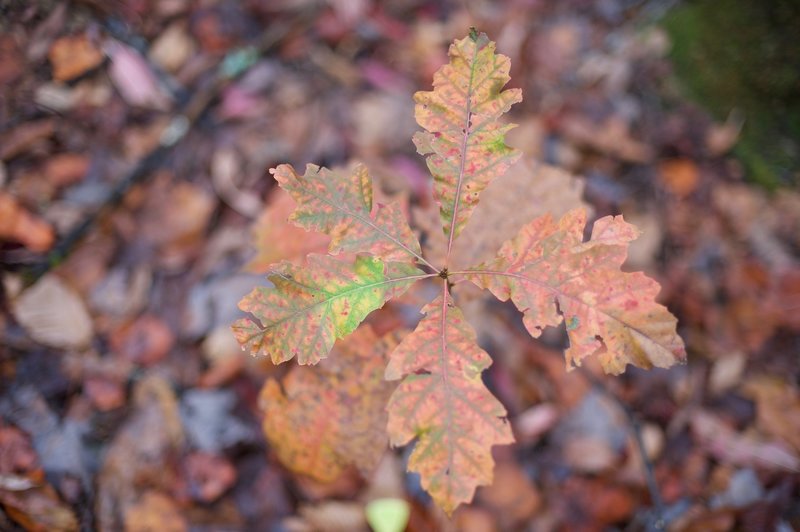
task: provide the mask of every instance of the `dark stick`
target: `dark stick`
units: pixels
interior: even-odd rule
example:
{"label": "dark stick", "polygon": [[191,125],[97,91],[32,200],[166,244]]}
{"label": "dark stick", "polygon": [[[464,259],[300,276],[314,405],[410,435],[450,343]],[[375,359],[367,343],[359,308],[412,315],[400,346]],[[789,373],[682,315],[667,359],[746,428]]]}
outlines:
{"label": "dark stick", "polygon": [[643,465],[645,478],[650,497],[653,504],[653,515],[647,520],[647,530],[660,531],[665,529],[667,524],[665,520],[666,510],[655,476],[654,467],[652,462],[647,454],[641,430],[641,425],[634,411],[592,374],[581,368],[577,368],[580,372],[591,384],[593,388],[599,391],[618,405],[626,415]]}

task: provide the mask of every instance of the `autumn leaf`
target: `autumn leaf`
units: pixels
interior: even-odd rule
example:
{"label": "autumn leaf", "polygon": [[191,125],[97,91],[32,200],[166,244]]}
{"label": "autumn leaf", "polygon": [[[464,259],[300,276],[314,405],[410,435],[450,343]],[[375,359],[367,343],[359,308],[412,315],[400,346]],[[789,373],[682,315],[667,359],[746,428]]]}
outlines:
{"label": "autumn leaf", "polygon": [[481,380],[481,373],[492,363],[489,355],[478,347],[475,334],[458,308],[453,306],[445,284],[444,293],[421,311],[426,315],[413,333],[409,334],[392,354],[384,376],[390,381],[406,376],[392,396],[387,408],[389,413],[388,431],[392,446],[404,445],[416,437],[418,441],[408,463],[408,469],[420,473],[422,485],[439,505],[450,515],[460,503],[470,502],[477,486],[492,483],[494,462],[491,453],[492,445],[514,442],[503,405],[492,396]]}
{"label": "autumn leaf", "polygon": [[389,351],[398,344],[391,333],[379,339],[368,325],[359,329],[334,347],[333,357],[323,360],[316,368],[294,367],[281,384],[274,380],[267,381],[261,391],[259,402],[264,413],[263,428],[268,441],[282,463],[291,470],[323,482],[333,482],[348,465],[353,464],[366,475],[374,469],[387,447],[388,439],[386,432],[386,403],[396,385],[383,381],[383,373]]}
{"label": "autumn leaf", "polygon": [[519,152],[505,145],[504,134],[515,126],[500,124],[498,120],[515,103],[521,101],[521,91],[517,89],[501,90],[509,80],[510,61],[508,57],[495,54],[495,44],[482,32],[454,42],[449,49],[450,62],[435,73],[433,82],[434,90],[415,94],[415,114],[418,124],[427,131],[416,133],[413,139],[419,153],[427,156],[427,165],[434,178],[434,196],[440,207],[440,217],[448,238],[448,251],[465,224],[478,201],[478,197],[492,179],[501,175],[519,158]]}
{"label": "autumn leaf", "polygon": [[309,232],[286,221],[291,214],[298,206],[290,195],[276,188],[270,195],[267,205],[253,226],[253,243],[257,253],[246,266],[246,270],[257,273],[266,272],[270,266],[283,260],[296,261],[302,261],[310,253],[323,253],[328,249],[330,238],[326,235],[315,232]]}
{"label": "autumn leaf", "polygon": [[329,353],[336,339],[352,333],[370,312],[381,307],[387,300],[400,294],[418,279],[429,277],[410,264],[400,263],[385,263],[373,257],[359,256],[352,260],[312,254],[308,256],[306,267],[299,267],[285,261],[276,266],[268,277],[275,287],[258,287],[240,301],[239,308],[252,314],[257,321],[247,318],[239,320],[233,325],[234,334],[241,345],[250,349],[251,353],[268,355],[276,365],[296,356],[299,364],[315,364]]}
{"label": "autumn leaf", "polygon": [[587,213],[582,209],[576,209],[566,214],[557,224],[549,214],[536,219],[522,228],[517,236],[505,243],[495,259],[465,273],[467,278],[490,291],[501,300],[511,299],[522,312],[525,326],[534,337],[538,337],[545,326],[557,326],[564,318],[571,346],[566,351],[567,368],[579,366],[584,358],[596,354],[606,373],[621,374],[628,363],[642,368],[667,367],[686,360],[685,346],[676,332],[677,320],[667,309],[654,301],[660,289],[658,283],[639,272],[626,273],[619,270],[626,258],[628,243],[638,237],[639,231],[620,216],[607,216],[595,222],[590,240],[582,242]]}
{"label": "autumn leaf", "polygon": [[399,203],[395,202],[387,206],[373,205],[372,180],[365,166],[359,165],[348,175],[309,164],[304,175],[300,176],[290,165],[284,164],[270,171],[283,189],[290,193],[299,206],[288,219],[305,230],[316,231],[332,236],[329,251],[334,254],[344,251],[354,253],[363,252],[391,261],[419,261],[424,264],[428,264],[422,256],[419,243],[410,228]]}

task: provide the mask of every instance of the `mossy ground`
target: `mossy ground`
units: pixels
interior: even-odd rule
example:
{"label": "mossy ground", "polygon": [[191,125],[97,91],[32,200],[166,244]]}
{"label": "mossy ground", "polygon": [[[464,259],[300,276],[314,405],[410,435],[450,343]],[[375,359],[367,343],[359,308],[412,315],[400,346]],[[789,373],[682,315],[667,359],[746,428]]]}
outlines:
{"label": "mossy ground", "polygon": [[724,119],[733,108],[743,112],[746,123],[734,152],[746,167],[748,179],[769,188],[800,183],[800,39],[797,32],[800,27],[800,4],[794,0],[700,0],[680,5],[667,14],[663,22],[674,43],[671,54],[680,83],[692,97],[712,112],[717,119]]}

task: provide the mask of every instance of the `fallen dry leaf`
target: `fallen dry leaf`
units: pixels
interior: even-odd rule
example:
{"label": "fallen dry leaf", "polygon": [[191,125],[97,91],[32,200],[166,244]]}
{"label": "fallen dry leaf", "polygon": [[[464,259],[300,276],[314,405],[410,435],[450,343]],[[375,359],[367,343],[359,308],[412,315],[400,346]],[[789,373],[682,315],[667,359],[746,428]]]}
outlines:
{"label": "fallen dry leaf", "polygon": [[53,69],[53,78],[58,81],[70,81],[99,66],[103,60],[103,54],[85,34],[67,36],[57,39],[52,45],[49,52],[49,59]]}
{"label": "fallen dry leaf", "polygon": [[12,195],[0,191],[0,240],[9,240],[19,242],[32,251],[37,252],[46,251],[52,247],[55,237],[54,230],[50,224],[22,207]]}
{"label": "fallen dry leaf", "polygon": [[174,519],[174,505],[170,499],[156,494],[155,498],[145,494],[151,490],[170,490],[175,486],[177,475],[175,467],[177,457],[184,444],[184,434],[177,401],[170,384],[162,378],[151,374],[144,377],[135,387],[132,412],[114,438],[105,455],[102,467],[97,477],[97,494],[95,512],[97,527],[101,530],[121,530],[124,523],[131,526],[151,523],[148,517],[153,514],[162,516],[163,522],[158,522],[152,528],[135,528],[132,530],[171,530],[166,525],[175,526],[174,530],[183,530],[180,519]]}
{"label": "fallen dry leaf", "polygon": [[176,72],[195,52],[195,45],[193,40],[188,33],[184,24],[180,22],[175,22],[163,31],[159,37],[155,40],[149,50],[149,58],[166,70],[172,72]]}
{"label": "fallen dry leaf", "polygon": [[495,469],[493,483],[489,486],[479,488],[478,499],[486,505],[494,510],[499,517],[502,529],[513,529],[517,525],[528,522],[541,506],[542,502],[540,493],[517,463],[500,462]]}
{"label": "fallen dry leaf", "polygon": [[112,350],[124,358],[132,362],[146,366],[152,365],[160,361],[168,354],[174,343],[174,335],[168,326],[158,317],[151,315],[143,315],[131,324],[124,326],[113,334],[110,339],[110,345]]}
{"label": "fallen dry leaf", "polygon": [[658,177],[664,187],[678,197],[683,199],[696,190],[699,180],[700,173],[697,164],[693,161],[689,159],[671,159],[660,162],[658,166]]}
{"label": "fallen dry leaf", "polygon": [[204,451],[198,451],[187,456],[184,461],[187,482],[190,496],[194,499],[207,503],[216,500],[236,482],[237,475],[234,467],[227,458]]}
{"label": "fallen dry leaf", "polygon": [[80,349],[87,346],[93,337],[93,324],[81,296],[52,273],[42,278],[35,284],[23,292],[12,304],[13,314],[34,340],[52,347]]}
{"label": "fallen dry leaf", "polygon": [[757,413],[756,424],[761,432],[770,437],[774,437],[787,443],[793,447],[796,452],[800,452],[800,393],[796,386],[782,378],[759,375],[748,379],[743,386],[744,393],[755,401]]}
{"label": "fallen dry leaf", "polygon": [[14,128],[6,132],[0,136],[0,160],[7,161],[25,152],[32,146],[50,137],[55,133],[56,127],[56,121],[50,118],[25,122]]}
{"label": "fallen dry leaf", "polygon": [[66,153],[56,155],[48,159],[44,169],[44,173],[48,181],[53,185],[57,187],[61,187],[70,185],[80,181],[84,178],[89,168],[90,160],[88,156],[82,154],[70,153]]}
{"label": "fallen dry leaf", "polygon": [[137,503],[129,507],[125,513],[124,526],[125,532],[183,532],[188,530],[188,526],[178,507],[172,499],[163,493],[154,490],[146,491]]}
{"label": "fallen dry leaf", "polygon": [[165,110],[169,108],[170,98],[161,86],[159,81],[143,57],[134,49],[117,41],[110,40],[106,46],[111,62],[109,74],[115,86],[125,101],[130,105],[150,108],[158,110]]}
{"label": "fallen dry leaf", "polygon": [[[584,181],[560,169],[528,159],[523,159],[515,164],[503,175],[493,181],[482,193],[480,200],[459,239],[454,240],[451,258],[455,266],[468,267],[492,258],[503,243],[511,238],[531,219],[549,212],[558,217],[574,208],[583,207],[591,213],[591,207],[582,200]],[[417,208],[413,211],[416,224],[425,234],[424,243],[425,257],[435,263],[443,263],[447,242],[446,237],[439,226],[438,207],[430,203],[427,208]]]}
{"label": "fallen dry leaf", "polygon": [[387,446],[385,405],[395,386],[383,380],[383,370],[388,352],[397,344],[392,335],[380,339],[366,325],[337,343],[331,356],[312,368],[298,366],[280,383],[268,379],[261,392],[259,402],[264,413],[263,427],[268,441],[286,467],[322,482],[332,482],[352,463],[365,474],[370,473],[377,465]]}

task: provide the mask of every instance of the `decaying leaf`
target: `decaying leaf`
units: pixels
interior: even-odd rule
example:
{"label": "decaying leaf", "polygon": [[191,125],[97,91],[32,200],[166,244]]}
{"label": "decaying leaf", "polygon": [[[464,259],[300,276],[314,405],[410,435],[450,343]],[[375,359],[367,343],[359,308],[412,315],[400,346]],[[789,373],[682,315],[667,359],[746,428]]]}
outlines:
{"label": "decaying leaf", "polygon": [[277,364],[296,357],[299,364],[315,364],[328,355],[336,339],[351,334],[370,312],[381,307],[387,300],[400,294],[418,279],[429,277],[410,264],[400,263],[384,263],[378,259],[361,255],[352,260],[344,260],[322,255],[309,255],[306,266],[301,268],[287,262],[277,265],[268,278],[274,284],[273,288],[257,287],[239,303],[240,309],[253,315],[259,322],[248,319],[239,320],[232,326],[237,340],[254,354],[266,354]]}
{"label": "decaying leaf", "polygon": [[289,165],[284,164],[270,171],[283,189],[289,192],[299,206],[290,217],[290,221],[307,230],[314,230],[331,236],[330,252],[336,254],[343,251],[352,253],[365,252],[389,261],[407,261],[421,258],[420,245],[410,228],[398,203],[387,206],[373,204],[372,180],[366,168],[362,165],[356,166],[349,176],[313,165],[308,165],[302,177]]}
{"label": "decaying leaf", "polygon": [[545,326],[557,326],[564,318],[571,345],[566,351],[567,367],[579,366],[584,358],[597,354],[604,371],[613,374],[622,373],[628,363],[643,368],[668,367],[686,360],[684,343],[675,331],[677,320],[666,308],[654,301],[661,287],[657,283],[640,272],[624,273],[620,269],[626,257],[628,243],[639,235],[638,229],[623,220],[621,216],[603,218],[595,222],[590,240],[583,243],[583,231],[586,224],[586,214],[581,208],[569,212],[556,223],[549,214],[538,218],[522,228],[516,237],[504,244],[496,258],[471,270],[467,277],[502,300],[511,299],[523,313],[524,324],[533,337],[538,337]]}
{"label": "decaying leaf", "polygon": [[478,197],[492,179],[504,173],[519,157],[519,152],[505,145],[504,134],[515,126],[500,124],[498,120],[515,103],[521,101],[521,91],[517,89],[501,90],[509,80],[510,61],[508,57],[495,54],[495,44],[483,33],[455,41],[449,50],[450,62],[434,74],[434,91],[416,93],[414,98],[416,103],[415,113],[417,121],[426,131],[415,134],[414,141],[419,153],[427,156],[427,165],[434,178],[434,196],[440,207],[441,220],[449,240],[448,249],[463,228],[478,201]]}
{"label": "decaying leaf", "polygon": [[333,482],[348,465],[352,464],[365,474],[370,473],[376,466],[387,446],[386,423],[386,403],[395,386],[383,380],[383,372],[389,351],[398,344],[391,334],[379,339],[369,326],[360,329],[335,346],[333,355],[314,368],[295,367],[281,383],[274,380],[267,381],[261,392],[259,402],[264,413],[263,428],[268,441],[282,463],[291,470],[313,478],[321,482]]}
{"label": "decaying leaf", "polygon": [[449,515],[458,505],[471,500],[477,486],[491,483],[494,463],[490,448],[496,444],[511,443],[513,438],[504,407],[483,384],[480,373],[492,363],[489,355],[478,346],[476,336],[459,309],[453,305],[447,290],[421,311],[426,315],[413,333],[407,336],[392,354],[384,376],[391,381],[406,376],[390,399],[388,431],[392,445],[403,445],[418,437],[418,441],[407,466],[421,475],[422,485]]}

